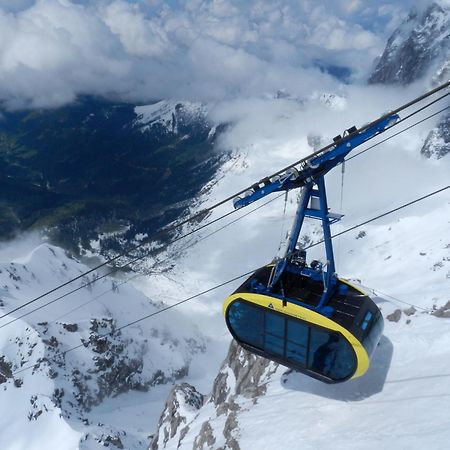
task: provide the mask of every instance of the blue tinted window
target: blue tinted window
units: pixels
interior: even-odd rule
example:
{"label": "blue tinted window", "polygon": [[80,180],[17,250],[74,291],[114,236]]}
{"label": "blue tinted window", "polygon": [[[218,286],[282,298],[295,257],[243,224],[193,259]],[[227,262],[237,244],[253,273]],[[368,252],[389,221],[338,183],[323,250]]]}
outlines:
{"label": "blue tinted window", "polygon": [[284,356],[284,346],[285,324],[285,318],[282,316],[267,310],[265,312],[265,344],[264,349],[268,352],[282,356]]}
{"label": "blue tinted window", "polygon": [[298,321],[288,320],[288,324],[287,339],[294,342],[294,343],[306,346],[308,338],[308,331],[309,327],[305,323]]}
{"label": "blue tinted window", "polygon": [[356,358],[353,350],[347,341],[338,333],[314,327],[311,330],[311,335],[309,351],[309,365],[311,369],[318,373],[326,376],[334,380],[340,380],[350,376],[356,371]]}
{"label": "blue tinted window", "polygon": [[356,357],[354,352],[352,348],[346,340],[341,336],[340,336],[338,341],[337,356],[335,360],[334,365],[330,373],[330,378],[337,380],[346,378],[350,376],[355,372],[356,368]]}
{"label": "blue tinted window", "polygon": [[306,365],[307,350],[308,342],[308,336],[309,326],[301,322],[295,321],[290,319],[286,322],[288,322],[287,336],[286,351],[286,355],[287,359],[292,360],[303,365]]}
{"label": "blue tinted window", "polygon": [[307,349],[306,346],[303,346],[297,345],[289,341],[288,340],[286,347],[286,356],[288,360],[291,360],[302,365],[306,366],[306,358],[307,354],[306,353]]}
{"label": "blue tinted window", "polygon": [[372,317],[372,313],[369,311],[368,311],[364,319],[362,324],[361,325],[362,330],[366,330],[367,327]]}
{"label": "blue tinted window", "polygon": [[260,308],[253,307],[247,303],[239,301],[235,301],[230,306],[228,310],[228,318],[230,326],[239,340],[259,348],[263,349],[264,339],[263,333],[264,327],[264,311]]}
{"label": "blue tinted window", "polygon": [[383,331],[384,325],[383,319],[381,313],[378,312],[371,325],[368,330],[367,334],[363,339],[362,343],[368,354],[370,358],[371,357],[381,337]]}
{"label": "blue tinted window", "polygon": [[266,311],[266,332],[276,336],[284,338],[285,328],[285,319],[283,316],[273,313],[269,311]]}
{"label": "blue tinted window", "polygon": [[[319,374],[336,381],[348,378],[356,371],[356,356],[351,346],[341,334],[316,326],[311,326],[298,319],[292,319],[240,300],[232,303],[228,309],[228,322],[237,340],[260,349],[279,358],[296,366],[303,366]],[[378,335],[377,343],[382,329],[382,319],[373,321],[375,326],[369,325],[370,330],[363,344],[366,348],[372,346],[375,336]]]}
{"label": "blue tinted window", "polygon": [[282,356],[284,355],[284,339],[279,337],[276,337],[272,335],[268,334],[266,334],[265,339],[265,350],[270,353],[276,354]]}
{"label": "blue tinted window", "polygon": [[330,334],[324,330],[316,328],[311,330],[311,338],[309,348],[309,359],[308,364],[312,369],[321,373],[325,373],[331,367],[332,363],[332,359],[328,357],[330,353],[327,344]]}

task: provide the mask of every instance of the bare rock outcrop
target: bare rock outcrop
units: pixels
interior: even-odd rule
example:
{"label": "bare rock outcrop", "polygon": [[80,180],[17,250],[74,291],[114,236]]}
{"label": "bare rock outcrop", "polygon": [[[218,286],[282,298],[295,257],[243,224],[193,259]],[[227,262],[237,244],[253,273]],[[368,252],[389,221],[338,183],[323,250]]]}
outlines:
{"label": "bare rock outcrop", "polygon": [[265,394],[267,384],[278,365],[264,358],[256,356],[246,351],[234,341],[230,345],[228,353],[214,381],[210,395],[206,398],[197,392],[194,387],[186,384],[175,386],[170,395],[160,419],[158,429],[150,444],[150,450],[175,449],[210,450],[240,450],[239,439],[239,416],[242,402],[250,400],[256,403],[259,397]]}

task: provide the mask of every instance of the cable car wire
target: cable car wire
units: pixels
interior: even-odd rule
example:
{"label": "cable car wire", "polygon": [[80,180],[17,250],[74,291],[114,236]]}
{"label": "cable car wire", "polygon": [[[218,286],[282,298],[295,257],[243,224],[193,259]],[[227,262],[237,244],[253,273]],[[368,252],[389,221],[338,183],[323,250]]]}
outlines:
{"label": "cable car wire", "polygon": [[[113,273],[134,263],[143,258],[149,256],[147,254],[130,261],[122,266],[117,267],[111,271],[90,281],[79,287],[43,305],[44,307],[66,297],[71,294],[87,286],[91,285],[97,281]],[[347,161],[354,158],[379,145],[391,139],[421,123],[428,119],[433,117],[450,108],[449,106],[426,117],[406,128],[358,153],[347,159]],[[0,317],[1,319],[23,308],[66,285],[80,278],[85,276],[95,270],[95,268],[93,268],[79,276],[46,293],[21,305],[5,314]],[[234,210],[197,229],[179,238],[175,239],[167,245],[168,245],[197,231],[228,216],[235,212]],[[450,94],[449,92],[419,109],[423,110]],[[25,314],[7,323],[0,327],[1,328],[25,316]],[[37,308],[26,314],[27,315],[42,308]],[[406,118],[398,121],[393,125],[398,124]],[[415,112],[406,117],[409,118],[417,112]],[[96,267],[101,267],[105,265],[104,263]],[[116,258],[113,258],[108,261],[111,261]]]}
{"label": "cable car wire", "polygon": [[[330,237],[333,239],[367,224],[379,219],[410,206],[442,192],[450,188],[450,184],[444,187],[423,196],[400,206],[392,209],[384,213],[382,213],[372,218],[351,227],[335,234]],[[305,250],[317,246],[326,241],[323,239],[319,241],[306,247]]]}
{"label": "cable car wire", "polygon": [[[148,314],[133,321],[125,324],[117,328],[114,332],[117,332],[136,324],[142,321],[150,318],[174,308],[194,299],[204,295],[225,286],[246,276],[250,275],[254,271],[250,271],[246,273],[233,278],[203,291],[171,305],[165,307],[152,313]],[[59,356],[65,356],[66,354],[86,345],[82,343],[61,352]],[[20,373],[38,366],[40,365],[40,362],[20,369],[12,374],[14,375]],[[109,336],[112,333],[106,333],[100,334],[97,336],[100,338]],[[48,359],[55,361],[54,357]]]}
{"label": "cable car wire", "polygon": [[[149,256],[148,254],[144,254],[123,265],[112,270],[66,293],[17,317],[1,325],[0,328],[1,329],[44,308],[61,300],[78,291],[91,285],[100,280],[105,278],[126,267]],[[275,197],[242,215],[200,239],[199,241],[203,240],[219,232],[251,214],[282,197],[285,194],[283,193]],[[229,216],[238,210],[234,210],[214,220],[173,240],[166,247],[215,223]],[[154,264],[160,264],[172,258],[165,258],[164,260]],[[14,309],[9,314],[23,308],[23,306]],[[131,277],[130,279],[126,280],[123,284],[135,277]],[[110,288],[106,292],[110,291],[114,288]],[[184,248],[180,252],[185,250]]]}
{"label": "cable car wire", "polygon": [[[4,324],[0,326],[0,329],[14,322],[64,298],[71,294],[91,285],[96,282],[146,257],[148,256],[151,251],[148,253],[140,256],[121,266],[117,267],[103,275],[95,278],[79,287],[72,290],[43,305]],[[387,141],[401,134],[450,108],[450,106],[448,106],[426,117],[373,145],[351,157],[346,159],[346,161],[350,160]],[[166,247],[177,241],[194,233],[234,213],[236,209],[208,223],[182,236],[175,239],[166,245]],[[24,304],[17,307],[6,314],[0,316],[1,319],[17,311],[42,298],[45,294]],[[450,94],[449,92],[421,108],[421,110],[435,103]],[[65,285],[76,280],[74,279],[68,281]],[[250,213],[259,209],[259,207],[249,212]],[[395,123],[397,124],[406,119],[403,119]],[[408,118],[415,114],[415,112],[408,116]],[[321,241],[314,245],[322,243],[324,241]],[[89,271],[84,273],[84,275],[91,272]],[[268,203],[265,203],[260,206],[264,206]],[[339,235],[333,236],[334,237],[340,236]]]}
{"label": "cable car wire", "polygon": [[349,161],[356,157],[361,155],[383,143],[403,133],[433,117],[434,117],[449,109],[450,109],[450,105],[418,121],[386,138],[370,146],[363,150],[358,152],[351,156],[345,159],[345,161]]}
{"label": "cable car wire", "polygon": [[[256,268],[252,270],[221,283],[173,304],[129,322],[117,328],[114,332],[117,332],[155,316],[162,313],[186,303],[197,298],[234,282],[255,272]],[[376,216],[357,225],[351,227],[331,237],[333,238],[351,231],[357,228],[374,221],[431,197],[440,193],[450,188],[450,185],[449,185],[427,194],[414,200],[399,206],[384,213]],[[68,353],[87,345],[85,343],[81,343],[62,352],[58,355],[63,357]],[[39,362],[32,365],[24,367],[12,373],[14,377],[15,375],[39,366],[41,362]],[[113,334],[111,333],[98,334],[99,338],[110,336]],[[324,241],[322,241],[312,244],[305,249],[307,249],[318,245]],[[56,361],[55,357],[48,360]]]}
{"label": "cable car wire", "polygon": [[422,310],[424,312],[431,313],[435,312],[435,310],[404,301],[395,297],[391,295],[374,288],[361,284],[361,287],[372,292],[373,295],[378,296],[378,293],[379,294],[389,302],[389,298],[390,299],[394,301],[389,303],[398,302],[404,304],[408,306],[413,307],[418,310]]}
{"label": "cable car wire", "polygon": [[[149,254],[145,254],[136,258],[121,266],[115,268],[109,272],[94,279],[60,296],[53,300],[46,303],[40,307],[38,307],[0,326],[0,329],[10,324],[66,297],[73,293],[93,284],[97,281],[117,272],[117,271],[127,267],[136,262],[149,256]],[[384,139],[348,158],[341,164],[344,166],[345,162],[363,154],[372,149],[407,131],[431,118],[440,114],[446,110],[450,109],[450,105],[434,113],[425,117],[420,120]],[[196,229],[189,232],[182,236],[175,239],[167,244],[166,247],[181,239],[182,239],[210,225],[227,217],[238,210],[233,210],[216,219]],[[0,316],[1,319],[17,311],[42,298],[45,294],[42,295],[12,310],[6,314]],[[259,209],[261,207],[258,207],[242,216],[243,217]],[[323,240],[322,240],[304,250],[324,242]],[[437,99],[438,101],[450,94],[450,92]],[[271,202],[270,200],[260,206],[262,207]],[[427,104],[430,106],[436,102],[436,100]],[[362,223],[354,228],[365,225],[367,223]],[[339,232],[338,234],[332,236],[332,238],[340,236]],[[64,284],[66,285],[75,280],[72,280]],[[282,196],[276,196],[273,200],[274,200]],[[380,218],[388,214],[383,214],[378,218]],[[400,123],[402,121],[398,121],[396,124]],[[411,117],[413,113],[408,116]]]}
{"label": "cable car wire", "polygon": [[[146,238],[141,243],[137,244],[126,250],[66,282],[65,282],[34,298],[13,310],[0,316],[0,319],[39,300],[100,269],[112,263],[149,243],[156,240],[158,238],[178,229],[187,224],[202,218],[220,206],[232,200],[250,189],[252,187],[248,187],[236,193],[198,212],[193,214],[185,219],[162,228]],[[400,112],[449,87],[450,87],[450,80],[403,105],[373,121],[361,127],[357,132],[363,131],[389,117]],[[292,168],[309,160],[313,157],[318,155],[335,146],[345,142],[351,136],[351,134],[331,143],[309,155],[291,164],[269,176],[271,178],[281,174]],[[391,128],[446,97],[450,93],[445,94],[393,124],[388,128]]]}
{"label": "cable car wire", "polygon": [[[111,287],[102,292],[91,299],[60,315],[54,319],[48,322],[48,325],[55,323],[72,313],[96,301],[108,293],[121,286],[139,277],[147,275],[149,273],[138,273],[118,283],[115,287]],[[258,210],[282,197],[285,194],[281,194],[277,196],[246,213],[231,221],[210,233],[187,245],[178,251],[180,253],[195,245],[200,242],[205,240],[230,226]],[[59,299],[59,298],[45,304],[40,307],[21,316],[10,322],[3,324],[0,328],[2,328],[17,320],[26,316],[53,303]],[[151,268],[152,268],[170,260],[174,257],[171,255],[163,259],[152,264]],[[14,342],[10,344],[2,347],[3,350],[12,346]]]}

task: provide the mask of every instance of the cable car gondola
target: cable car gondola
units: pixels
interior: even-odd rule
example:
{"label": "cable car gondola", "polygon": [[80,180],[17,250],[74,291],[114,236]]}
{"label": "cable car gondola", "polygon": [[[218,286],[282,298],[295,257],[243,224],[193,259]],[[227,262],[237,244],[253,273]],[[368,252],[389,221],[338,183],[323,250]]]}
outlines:
{"label": "cable car gondola", "polygon": [[[337,140],[334,146],[319,155],[315,155],[297,170],[291,170],[272,180],[265,179],[253,186],[251,192],[233,202],[235,208],[243,207],[273,192],[301,188],[302,193],[284,257],[276,262],[258,269],[233,293],[224,302],[223,311],[228,329],[236,341],[247,350],[327,383],[337,383],[362,376],[368,370],[373,353],[381,337],[384,325],[382,316],[376,304],[368,295],[347,281],[338,277],[335,270],[330,226],[343,216],[328,212],[324,175],[343,160],[352,149],[386,129],[398,116],[392,115],[359,132],[354,126],[348,130],[347,138]],[[324,267],[316,260],[307,265],[306,252],[298,247],[298,240],[305,217],[319,219],[322,225],[327,262]]]}
{"label": "cable car gondola", "polygon": [[[236,341],[247,350],[328,383],[336,383],[361,376],[368,370],[369,362],[383,331],[383,320],[380,312],[371,298],[350,283],[341,279],[337,279],[334,295],[329,300],[326,307],[319,311],[315,309],[319,302],[323,291],[323,283],[322,276],[312,268],[300,268],[289,263],[280,280],[270,294],[259,289],[266,287],[275,265],[268,265],[258,270],[224,301],[224,312],[228,328]],[[307,271],[312,272],[310,276],[304,275]]]}

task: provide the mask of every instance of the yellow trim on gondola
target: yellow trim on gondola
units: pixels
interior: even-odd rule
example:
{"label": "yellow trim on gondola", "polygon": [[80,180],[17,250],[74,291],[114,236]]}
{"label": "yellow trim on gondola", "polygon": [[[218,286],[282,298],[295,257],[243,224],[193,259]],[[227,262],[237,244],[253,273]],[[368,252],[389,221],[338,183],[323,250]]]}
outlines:
{"label": "yellow trim on gondola", "polygon": [[[249,302],[280,313],[293,317],[298,318],[306,322],[320,326],[326,329],[332,330],[341,333],[350,344],[355,352],[357,360],[357,368],[352,378],[356,378],[361,376],[368,370],[369,364],[369,358],[367,352],[359,341],[345,328],[326,317],[310,309],[288,302],[283,307],[283,300],[266,295],[242,292],[233,294],[225,299],[223,306],[223,313],[225,317],[228,306],[234,301],[238,299],[243,299]],[[351,284],[343,280],[340,280],[352,287]],[[358,288],[357,290],[362,293]]]}

